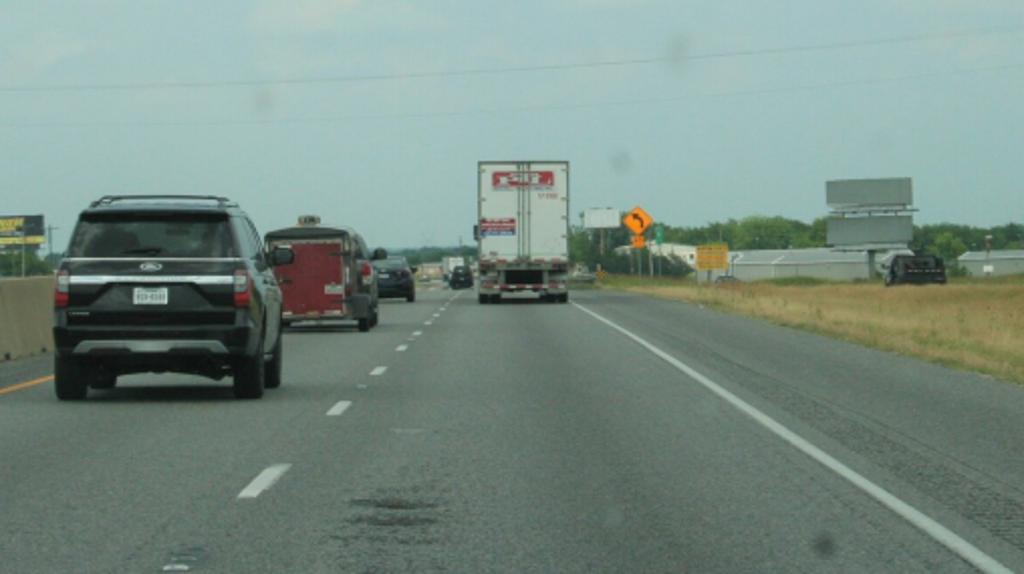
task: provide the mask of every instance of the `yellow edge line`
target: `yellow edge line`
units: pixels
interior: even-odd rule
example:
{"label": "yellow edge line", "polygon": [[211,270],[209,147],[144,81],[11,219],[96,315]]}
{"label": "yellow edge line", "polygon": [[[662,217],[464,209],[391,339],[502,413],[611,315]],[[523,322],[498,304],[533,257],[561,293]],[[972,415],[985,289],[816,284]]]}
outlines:
{"label": "yellow edge line", "polygon": [[52,375],[45,377],[1,389],[0,390],[0,395],[12,392],[51,381],[54,377]]}

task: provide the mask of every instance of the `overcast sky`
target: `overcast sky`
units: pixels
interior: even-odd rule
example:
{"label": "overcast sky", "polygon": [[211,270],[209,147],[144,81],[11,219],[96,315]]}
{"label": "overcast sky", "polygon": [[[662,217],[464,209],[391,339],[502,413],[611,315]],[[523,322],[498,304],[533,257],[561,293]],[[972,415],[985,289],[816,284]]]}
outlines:
{"label": "overcast sky", "polygon": [[103,194],[217,194],[237,200],[263,231],[291,225],[299,214],[320,214],[324,221],[356,227],[374,247],[471,244],[476,212],[476,163],[481,160],[569,160],[573,219],[589,207],[642,208],[661,223],[688,227],[760,214],[810,221],[826,214],[825,181],[838,179],[912,177],[916,224],[947,222],[984,227],[1024,221],[1024,3],[1019,0],[664,0],[448,0],[2,0],[0,9],[0,216],[44,214],[61,251],[78,211]]}

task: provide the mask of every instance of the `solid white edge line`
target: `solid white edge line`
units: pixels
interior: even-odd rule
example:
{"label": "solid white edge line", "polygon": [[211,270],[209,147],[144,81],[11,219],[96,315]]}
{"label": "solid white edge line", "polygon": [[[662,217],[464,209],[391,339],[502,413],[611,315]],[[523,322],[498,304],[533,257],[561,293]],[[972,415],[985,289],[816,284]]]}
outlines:
{"label": "solid white edge line", "polygon": [[267,490],[272,486],[291,468],[291,464],[284,463],[271,466],[260,473],[246,488],[242,490],[238,496],[239,499],[250,499],[258,497],[261,493]]}
{"label": "solid white edge line", "polygon": [[936,521],[869,480],[765,414],[685,364],[633,333],[577,303],[573,303],[574,306],[621,333],[687,375],[790,444],[837,474],[943,545],[986,574],[1012,574],[1012,571],[987,554]]}
{"label": "solid white edge line", "polygon": [[383,374],[387,369],[387,367],[381,366],[379,366],[372,370],[370,373],[371,376],[378,376]]}
{"label": "solid white edge line", "polygon": [[328,416],[339,416],[345,412],[353,403],[350,401],[339,401],[325,414]]}

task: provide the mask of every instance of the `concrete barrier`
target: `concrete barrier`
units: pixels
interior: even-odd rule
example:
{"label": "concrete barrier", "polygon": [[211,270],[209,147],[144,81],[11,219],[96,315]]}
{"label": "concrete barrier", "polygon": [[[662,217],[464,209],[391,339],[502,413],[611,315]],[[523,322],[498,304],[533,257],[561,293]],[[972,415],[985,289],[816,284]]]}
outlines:
{"label": "concrete barrier", "polygon": [[49,276],[20,279],[9,279],[0,281],[0,360],[10,360],[26,356],[52,352],[54,348],[52,335],[54,279]]}

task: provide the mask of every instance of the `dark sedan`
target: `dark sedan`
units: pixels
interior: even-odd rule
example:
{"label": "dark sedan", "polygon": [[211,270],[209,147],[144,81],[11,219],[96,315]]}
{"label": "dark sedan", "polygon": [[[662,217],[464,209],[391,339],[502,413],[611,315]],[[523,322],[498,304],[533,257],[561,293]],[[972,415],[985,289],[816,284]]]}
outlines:
{"label": "dark sedan", "polygon": [[378,273],[378,293],[380,298],[399,298],[403,297],[409,302],[415,301],[416,295],[414,275],[418,267],[411,267],[403,256],[388,256],[387,258],[372,262]]}

